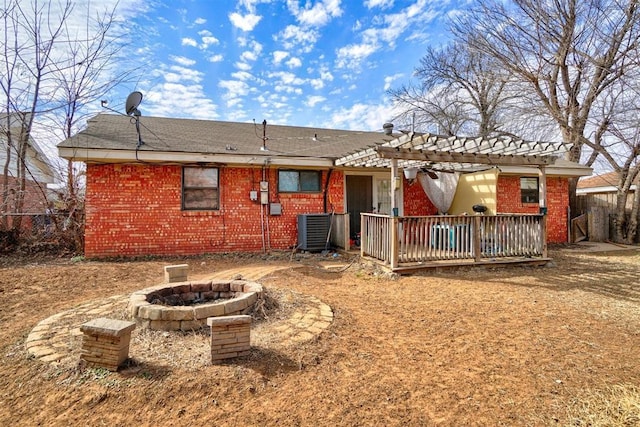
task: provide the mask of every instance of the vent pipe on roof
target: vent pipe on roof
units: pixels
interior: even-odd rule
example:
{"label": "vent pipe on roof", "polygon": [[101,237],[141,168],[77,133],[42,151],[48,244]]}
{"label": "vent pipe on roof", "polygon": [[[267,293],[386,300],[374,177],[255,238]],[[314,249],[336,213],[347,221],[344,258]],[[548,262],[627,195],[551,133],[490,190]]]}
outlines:
{"label": "vent pipe on roof", "polygon": [[393,130],[394,126],[392,123],[384,123],[383,126],[384,133],[387,135],[392,135]]}

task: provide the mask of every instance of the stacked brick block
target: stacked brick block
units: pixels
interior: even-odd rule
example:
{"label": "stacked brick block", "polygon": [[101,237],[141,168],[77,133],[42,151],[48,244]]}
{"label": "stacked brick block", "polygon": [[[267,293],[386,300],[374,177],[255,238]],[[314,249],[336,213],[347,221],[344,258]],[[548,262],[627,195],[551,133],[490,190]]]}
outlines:
{"label": "stacked brick block", "polygon": [[187,281],[188,275],[188,264],[181,264],[179,265],[164,266],[164,270],[165,282],[170,283],[180,282]]}
{"label": "stacked brick block", "polygon": [[250,335],[251,317],[247,315],[238,315],[234,316],[216,317],[207,319],[207,323],[211,329],[211,356],[212,364],[229,358],[245,356],[249,354],[250,346]]}
{"label": "stacked brick block", "polygon": [[112,371],[117,371],[118,367],[128,358],[129,347],[132,330],[135,328],[135,323],[126,321],[102,318],[98,318],[83,324],[80,329],[83,334],[81,353],[80,358],[86,362],[89,367],[102,367]]}

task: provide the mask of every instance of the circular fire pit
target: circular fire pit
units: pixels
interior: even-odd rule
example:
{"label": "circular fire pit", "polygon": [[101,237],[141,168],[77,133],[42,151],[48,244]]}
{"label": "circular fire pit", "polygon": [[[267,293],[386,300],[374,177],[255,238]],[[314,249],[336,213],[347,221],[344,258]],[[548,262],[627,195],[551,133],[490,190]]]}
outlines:
{"label": "circular fire pit", "polygon": [[128,307],[129,313],[139,327],[157,330],[171,331],[178,330],[187,331],[207,327],[207,318],[211,317],[235,315],[248,313],[258,300],[262,298],[263,288],[259,283],[242,280],[223,281],[219,280],[209,280],[172,283],[155,286],[135,292],[130,296]]}

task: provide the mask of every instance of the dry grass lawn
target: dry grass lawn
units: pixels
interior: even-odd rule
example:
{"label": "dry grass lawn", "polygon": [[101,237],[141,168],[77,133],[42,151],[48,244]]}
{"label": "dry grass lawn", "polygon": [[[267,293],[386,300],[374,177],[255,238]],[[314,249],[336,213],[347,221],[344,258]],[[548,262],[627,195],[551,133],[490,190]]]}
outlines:
{"label": "dry grass lawn", "polygon": [[[205,425],[366,426],[495,425],[640,426],[640,252],[584,253],[574,248],[552,249],[553,266],[431,271],[402,277],[386,274],[355,259],[302,255],[241,256],[237,255],[107,262],[7,257],[0,259],[0,355],[2,362],[0,380],[0,426],[20,425],[199,426]],[[164,264],[189,263],[190,274],[202,276],[243,265],[272,263],[287,266],[261,280],[269,295],[265,319],[255,322],[251,355],[215,366],[207,363],[207,334],[168,334],[137,331],[128,366],[116,373],[81,367],[76,354],[55,365],[29,357],[24,344],[29,331],[42,319],[90,301],[130,292],[162,282]],[[333,308],[335,319],[330,327],[310,341],[299,343],[282,341],[276,327],[306,303],[308,296],[315,296]],[[348,267],[332,270],[323,267],[340,261]]]}

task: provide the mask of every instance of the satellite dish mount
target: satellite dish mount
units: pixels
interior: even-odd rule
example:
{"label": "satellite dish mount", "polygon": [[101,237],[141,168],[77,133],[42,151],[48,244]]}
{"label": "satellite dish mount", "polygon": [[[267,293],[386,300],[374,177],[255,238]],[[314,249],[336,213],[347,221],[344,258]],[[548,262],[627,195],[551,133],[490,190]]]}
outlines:
{"label": "satellite dish mount", "polygon": [[142,93],[138,91],[133,91],[127,98],[125,108],[126,114],[133,117],[135,119],[136,129],[138,136],[138,142],[136,150],[140,148],[144,143],[141,138],[140,129],[139,118],[141,114],[137,107],[139,106],[141,102],[143,97]]}

